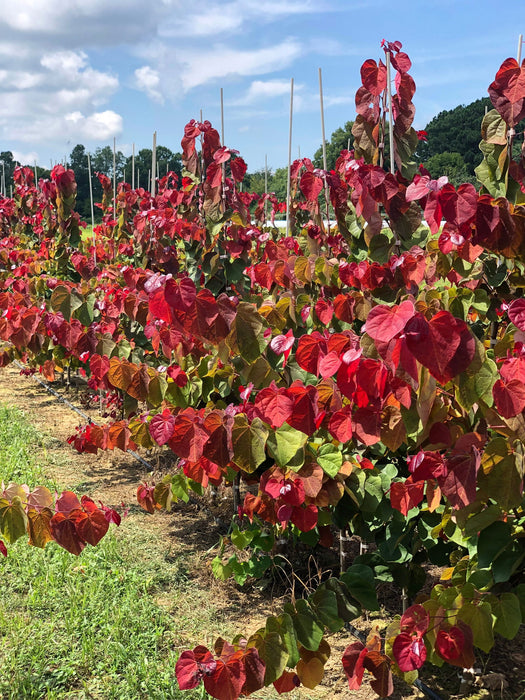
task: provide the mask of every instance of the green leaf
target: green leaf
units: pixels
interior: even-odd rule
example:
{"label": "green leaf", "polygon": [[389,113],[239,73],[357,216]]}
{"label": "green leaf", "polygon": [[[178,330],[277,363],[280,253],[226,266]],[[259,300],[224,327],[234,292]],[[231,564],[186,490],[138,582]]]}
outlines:
{"label": "green leaf", "polygon": [[346,584],[338,579],[334,578],[330,578],[323,585],[326,589],[334,592],[336,596],[338,615],[344,622],[349,622],[359,617],[362,611],[359,604],[352,596]]}
{"label": "green leaf", "polygon": [[266,458],[265,446],[268,438],[269,430],[267,426],[260,418],[255,417],[250,423],[244,413],[239,413],[234,418],[234,424],[232,430],[233,462],[242,470],[248,473],[254,472],[260,464],[264,462]]}
{"label": "green leaf", "polygon": [[266,342],[263,335],[265,326],[263,318],[252,304],[245,302],[240,302],[237,308],[237,312],[235,317],[234,326],[238,348],[241,356],[248,362],[253,362],[259,357],[266,346]]}
{"label": "green leaf", "polygon": [[89,326],[93,322],[94,318],[94,307],[96,298],[94,294],[90,294],[82,304],[76,309],[74,311],[72,315],[81,322],[81,324],[85,326]]}
{"label": "green leaf", "polygon": [[479,568],[489,568],[497,557],[512,543],[511,530],[511,526],[507,523],[501,521],[497,521],[482,531],[479,536],[478,543],[478,564]]}
{"label": "green leaf", "polygon": [[370,611],[374,611],[379,610],[379,604],[377,599],[375,583],[374,573],[370,567],[362,564],[352,564],[340,578],[347,586],[352,596],[354,596],[364,608]]}
{"label": "green leaf", "polygon": [[232,542],[239,550],[243,550],[250,544],[257,533],[255,530],[240,531],[236,526],[230,536]]}
{"label": "green leaf", "polygon": [[321,585],[309,599],[311,606],[321,622],[332,632],[337,632],[344,626],[344,620],[339,617],[337,599],[335,592],[330,590]]}
{"label": "green leaf", "polygon": [[225,565],[219,556],[216,556],[211,563],[212,571],[215,577],[216,578],[223,581],[227,580],[233,573],[233,566],[235,559],[234,557],[231,557]]}
{"label": "green leaf", "polygon": [[50,301],[51,308],[56,312],[61,312],[66,321],[70,321],[72,312],[79,308],[85,301],[83,296],[76,289],[69,290],[65,285],[57,285],[53,291]]}
{"label": "green leaf", "polygon": [[290,613],[298,641],[307,649],[311,651],[316,651],[323,637],[323,629],[318,619],[307,601],[303,599],[298,599],[296,603],[294,612],[293,606],[289,605],[285,606],[285,610]]}
{"label": "green leaf", "polygon": [[183,473],[180,473],[173,475],[171,480],[172,484],[172,493],[174,498],[178,500],[179,499],[186,503],[190,502],[189,501],[188,484],[187,477]]}
{"label": "green leaf", "polygon": [[333,478],[338,474],[343,462],[343,457],[341,451],[336,446],[331,443],[326,443],[321,446],[317,454],[317,461],[327,475]]}
{"label": "green leaf", "polygon": [[494,631],[499,634],[508,639],[513,639],[518,632],[522,621],[522,616],[520,606],[520,602],[517,596],[510,592],[505,592],[500,595],[492,605],[492,612],[496,618],[496,622],[494,626]]}
{"label": "green leaf", "polygon": [[468,603],[464,603],[460,608],[458,612],[458,618],[471,627],[473,634],[474,645],[488,653],[494,644],[494,639],[492,625],[491,606],[485,602],[478,602],[478,604]]}
{"label": "green leaf", "polygon": [[279,625],[279,630],[286,649],[288,653],[288,658],[286,664],[287,668],[294,668],[299,660],[300,656],[298,647],[297,638],[291,616],[287,613],[283,613],[276,618]]}
{"label": "green leaf", "polygon": [[285,423],[278,429],[270,432],[267,442],[267,448],[279,467],[286,467],[297,470],[301,468],[304,463],[304,447],[308,438],[306,434]]}
{"label": "green leaf", "polygon": [[469,537],[474,535],[488,527],[493,523],[501,519],[502,513],[501,509],[497,506],[493,504],[489,504],[484,510],[471,516],[466,522],[464,529],[465,534]]}
{"label": "green leaf", "polygon": [[507,454],[506,456],[493,464],[492,468],[488,474],[480,474],[479,481],[479,488],[488,496],[498,504],[502,510],[506,512],[520,505],[522,498],[522,477],[517,463],[515,454]]}
{"label": "green leaf", "polygon": [[7,542],[11,544],[21,537],[27,534],[27,517],[21,500],[19,496],[14,496],[11,501],[3,498],[0,499],[0,531]]}

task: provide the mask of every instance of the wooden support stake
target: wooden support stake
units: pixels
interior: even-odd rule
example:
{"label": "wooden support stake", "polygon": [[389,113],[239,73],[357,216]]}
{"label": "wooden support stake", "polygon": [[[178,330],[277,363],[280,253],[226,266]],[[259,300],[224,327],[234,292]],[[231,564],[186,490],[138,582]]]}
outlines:
{"label": "wooden support stake", "polygon": [[156,189],[155,185],[156,163],[156,144],[157,134],[156,130],[153,134],[152,156],[151,175],[151,180],[150,193],[152,198],[155,197],[155,193]]}
{"label": "wooden support stake", "polygon": [[92,230],[92,237],[93,251],[94,265],[96,266],[97,263],[96,258],[96,237],[94,229],[95,228],[94,215],[94,206],[93,195],[92,182],[91,169],[90,156],[89,151],[87,155],[88,165],[88,177],[89,181],[90,201],[91,212]]}
{"label": "wooden support stake", "polygon": [[391,73],[390,51],[386,51],[387,87],[387,94],[389,117],[389,136],[390,158],[390,171],[393,175],[395,166],[394,149],[394,127],[392,109]]}
{"label": "wooden support stake", "polygon": [[[319,66],[319,84],[320,106],[321,119],[322,141],[323,167],[324,171],[327,172],[326,140],[325,133],[324,108],[322,77],[322,71]],[[330,236],[330,223],[329,200],[329,190],[327,182],[325,177],[325,197],[327,221],[327,231]]]}
{"label": "wooden support stake", "polygon": [[135,143],[133,143],[132,148],[132,180],[131,185],[133,191],[135,188]]}
{"label": "wooden support stake", "polygon": [[[222,86],[220,92],[220,98],[221,120],[221,144],[224,148],[225,145],[224,124],[224,94]],[[222,197],[224,210],[226,210],[226,179],[225,162],[222,165]]]}
{"label": "wooden support stake", "polygon": [[524,35],[520,34],[518,40],[518,42],[517,61],[520,66],[521,63],[522,50],[523,40],[523,36]]}
{"label": "wooden support stake", "polygon": [[116,206],[116,198],[117,194],[116,189],[116,139],[114,136],[113,149],[113,217],[115,220],[117,215]]}
{"label": "wooden support stake", "polygon": [[291,181],[291,162],[292,140],[292,131],[293,109],[293,99],[294,79],[291,77],[290,90],[290,105],[289,128],[288,166],[287,181],[286,213],[286,235],[288,238],[290,231],[290,209],[291,203],[290,199]]}
{"label": "wooden support stake", "polygon": [[267,214],[267,199],[266,197],[268,193],[268,171],[267,158],[267,154],[265,154],[265,169],[264,182],[265,190],[264,213],[264,220],[266,224]]}

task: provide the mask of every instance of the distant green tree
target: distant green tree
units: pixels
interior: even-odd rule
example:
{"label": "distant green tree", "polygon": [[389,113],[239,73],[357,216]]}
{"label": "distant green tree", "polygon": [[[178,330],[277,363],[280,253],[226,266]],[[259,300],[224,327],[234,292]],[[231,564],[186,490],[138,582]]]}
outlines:
{"label": "distant green tree", "polygon": [[428,142],[421,141],[418,147],[417,156],[421,162],[428,162],[431,157],[443,153],[455,153],[461,156],[470,175],[474,177],[474,168],[482,161],[482,155],[479,149],[479,144],[481,140],[481,123],[486,110],[492,109],[490,98],[481,98],[467,105],[460,105],[451,110],[442,111],[428,123],[426,129]]}
{"label": "distant green tree", "polygon": [[[264,169],[261,169],[252,173],[247,173],[244,179],[243,188],[247,191],[261,195],[265,193],[265,173]],[[271,169],[268,169],[267,177],[268,191],[272,191],[270,186],[272,179],[272,173]]]}
{"label": "distant green tree", "polygon": [[[326,145],[327,167],[329,171],[334,169],[336,161],[342,150],[347,149],[349,144],[351,149],[353,142],[353,137],[351,131],[353,125],[353,121],[347,121],[344,126],[337,129],[332,133],[330,140]],[[313,163],[316,168],[323,168],[323,161],[322,144],[314,154]]]}
{"label": "distant green tree", "polygon": [[460,153],[444,151],[446,152],[435,154],[422,164],[428,170],[433,179],[437,179],[442,176],[447,176],[450,182],[456,187],[463,183],[471,183],[477,185],[477,181],[474,175],[471,175],[463,158]]}
{"label": "distant green tree", "polygon": [[[172,152],[168,147],[158,145],[156,149],[156,159],[158,166],[158,171],[161,177],[165,176],[167,171],[174,171],[180,178],[182,175],[182,163],[181,154]],[[149,190],[151,180],[148,181],[148,172],[151,179],[152,149],[145,148],[139,151],[135,156],[135,187],[139,186]],[[132,155],[126,159],[124,170],[125,174],[125,179],[128,183],[132,183]]]}
{"label": "distant green tree", "polygon": [[69,156],[68,163],[69,167],[74,171],[77,188],[76,211],[85,219],[90,218],[90,199],[87,152],[83,144],[77,144],[73,149]]}
{"label": "distant green tree", "polygon": [[0,177],[1,179],[5,173],[5,191],[7,196],[11,195],[10,194],[10,189],[13,184],[13,177],[14,169],[16,165],[11,151],[2,151],[0,154]]}

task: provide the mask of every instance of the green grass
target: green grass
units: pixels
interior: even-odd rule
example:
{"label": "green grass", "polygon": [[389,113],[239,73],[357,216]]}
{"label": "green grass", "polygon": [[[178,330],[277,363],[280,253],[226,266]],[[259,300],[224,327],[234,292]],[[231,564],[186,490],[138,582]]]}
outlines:
{"label": "green grass", "polygon": [[11,481],[18,483],[27,483],[32,486],[43,485],[54,488],[54,484],[46,476],[42,466],[42,462],[38,459],[38,455],[45,456],[45,440],[25,419],[22,413],[16,409],[0,406],[0,480],[7,484]]}
{"label": "green grass", "polygon": [[[78,559],[51,542],[44,550],[29,547],[23,539],[9,547],[8,557],[0,560],[0,698],[25,699],[99,698],[106,700],[187,698],[192,699],[206,697],[201,690],[182,692],[178,690],[174,675],[175,662],[182,648],[187,648],[189,639],[206,638],[216,613],[205,592],[190,580],[184,560],[171,555],[159,543],[158,534],[141,526],[141,514],[124,520],[117,535],[114,527],[96,548],[88,546]],[[51,486],[39,461],[46,442],[16,411],[0,407],[0,479]]]}

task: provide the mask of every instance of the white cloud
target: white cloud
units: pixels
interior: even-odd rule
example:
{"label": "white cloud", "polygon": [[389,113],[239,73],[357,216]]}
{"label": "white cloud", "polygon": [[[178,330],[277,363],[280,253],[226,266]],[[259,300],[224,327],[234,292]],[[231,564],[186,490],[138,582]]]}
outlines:
{"label": "white cloud", "polygon": [[159,72],[146,65],[134,71],[135,80],[135,84],[138,89],[144,92],[153,100],[161,103],[165,102],[163,96],[159,89],[160,85],[160,77]]}
{"label": "white cloud", "polygon": [[289,38],[278,44],[259,49],[249,50],[241,50],[233,49],[225,45],[216,45],[208,51],[186,51],[179,54],[179,60],[183,64],[181,77],[183,88],[188,90],[216,79],[234,75],[241,76],[248,76],[268,73],[285,68],[301,55],[302,51],[301,44],[293,38]]}
{"label": "white cloud", "polygon": [[197,12],[186,14],[182,11],[174,12],[169,19],[159,27],[159,35],[165,38],[216,37],[221,33],[237,31],[246,24],[255,22],[262,24],[271,22],[282,17],[288,16],[327,12],[331,10],[330,3],[313,0],[284,0],[280,1],[272,0],[233,0],[229,2],[208,2],[200,5]]}
{"label": "white cloud", "polygon": [[[285,95],[289,95],[291,86],[289,80],[276,79],[266,81],[256,80],[251,83],[245,95],[234,102],[235,105],[252,105]],[[294,92],[301,89],[302,85],[295,84],[294,87]]]}
{"label": "white cloud", "polygon": [[38,153],[35,151],[26,152],[22,152],[17,150],[12,150],[13,160],[21,164],[26,165],[34,165],[34,163],[38,163]]}

